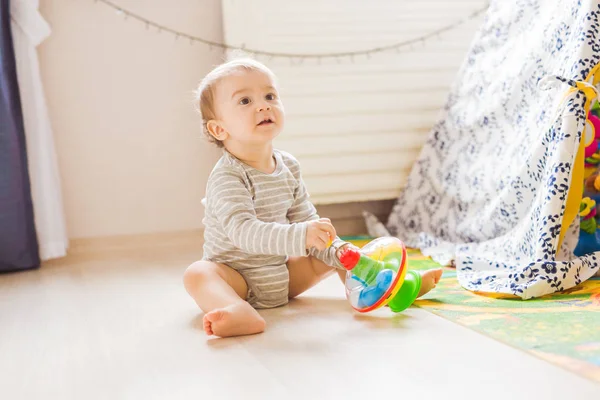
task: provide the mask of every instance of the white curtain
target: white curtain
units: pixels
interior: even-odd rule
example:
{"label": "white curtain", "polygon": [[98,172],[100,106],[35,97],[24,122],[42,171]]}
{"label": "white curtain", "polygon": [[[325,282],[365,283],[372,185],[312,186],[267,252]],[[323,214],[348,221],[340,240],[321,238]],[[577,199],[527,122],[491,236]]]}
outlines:
{"label": "white curtain", "polygon": [[39,0],[11,0],[11,25],[24,122],[33,205],[41,260],[45,260],[65,256],[68,245],[68,241],[54,141],[43,90],[36,48],[40,43],[50,35],[50,27],[38,12]]}

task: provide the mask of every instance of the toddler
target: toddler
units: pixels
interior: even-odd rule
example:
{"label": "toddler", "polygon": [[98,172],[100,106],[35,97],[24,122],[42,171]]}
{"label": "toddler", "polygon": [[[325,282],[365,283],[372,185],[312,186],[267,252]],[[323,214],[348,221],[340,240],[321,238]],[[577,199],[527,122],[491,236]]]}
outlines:
{"label": "toddler", "polygon": [[[223,337],[260,333],[265,329],[265,321],[255,309],[278,307],[287,304],[289,299],[299,295],[336,271],[344,282],[346,273],[338,259],[343,248],[352,245],[339,239],[330,220],[318,216],[302,180],[299,162],[290,154],[273,148],[273,141],[283,129],[285,116],[283,105],[279,97],[276,78],[266,66],[252,59],[237,59],[218,66],[203,79],[197,92],[204,132],[210,140],[223,149],[223,154],[208,178],[205,205],[203,259],[188,267],[184,275],[184,283],[187,291],[205,313],[203,320],[204,329],[207,334]],[[438,269],[424,272],[420,296],[432,289],[440,279],[442,271]]]}

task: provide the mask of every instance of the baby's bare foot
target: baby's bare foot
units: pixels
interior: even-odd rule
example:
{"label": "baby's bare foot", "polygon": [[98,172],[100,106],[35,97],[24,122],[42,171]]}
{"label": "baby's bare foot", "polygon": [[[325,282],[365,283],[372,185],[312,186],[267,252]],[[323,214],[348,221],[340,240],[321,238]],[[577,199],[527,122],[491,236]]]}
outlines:
{"label": "baby's bare foot", "polygon": [[427,293],[434,288],[441,278],[442,274],[442,269],[433,269],[425,271],[421,272],[422,281],[421,288],[418,297],[420,297]]}
{"label": "baby's bare foot", "polygon": [[247,303],[241,303],[228,306],[221,309],[216,309],[204,315],[203,322],[204,329],[207,335],[214,335],[224,337],[247,335],[263,332],[265,328],[265,322],[258,312]]}

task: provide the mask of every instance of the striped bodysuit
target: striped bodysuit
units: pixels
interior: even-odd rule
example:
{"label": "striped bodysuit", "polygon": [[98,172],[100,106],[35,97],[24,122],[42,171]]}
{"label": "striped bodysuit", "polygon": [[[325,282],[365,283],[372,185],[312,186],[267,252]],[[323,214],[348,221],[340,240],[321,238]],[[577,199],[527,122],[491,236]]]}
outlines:
{"label": "striped bodysuit", "polygon": [[239,272],[246,281],[249,289],[247,301],[255,308],[270,308],[288,304],[289,275],[286,263],[289,257],[313,255],[332,267],[343,268],[334,253],[344,242],[337,238],[330,247],[322,251],[314,249],[306,251],[306,222],[320,218],[310,200],[301,176],[299,163],[291,154],[274,149],[275,171],[269,175],[245,164],[226,151],[214,168],[208,180],[205,203],[206,207],[204,221],[205,229],[204,260],[225,264]]}

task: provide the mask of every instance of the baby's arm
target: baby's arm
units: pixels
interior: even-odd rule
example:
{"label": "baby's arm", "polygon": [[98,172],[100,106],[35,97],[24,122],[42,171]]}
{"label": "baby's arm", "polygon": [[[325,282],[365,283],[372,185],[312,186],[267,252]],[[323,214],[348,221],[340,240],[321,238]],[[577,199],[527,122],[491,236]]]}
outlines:
{"label": "baby's arm", "polygon": [[216,218],[222,225],[227,235],[235,246],[251,254],[260,254],[294,256],[307,256],[306,248],[325,248],[329,236],[335,236],[335,231],[329,222],[321,221],[313,221],[290,224],[272,223],[263,222],[257,218],[251,194],[239,172],[232,168],[223,168],[210,176],[207,188],[208,207],[214,212]]}

